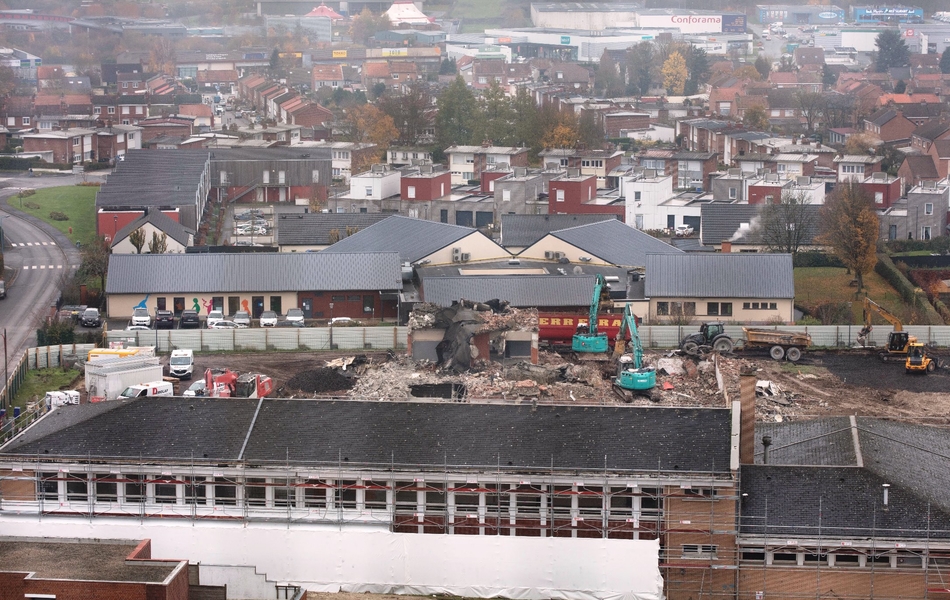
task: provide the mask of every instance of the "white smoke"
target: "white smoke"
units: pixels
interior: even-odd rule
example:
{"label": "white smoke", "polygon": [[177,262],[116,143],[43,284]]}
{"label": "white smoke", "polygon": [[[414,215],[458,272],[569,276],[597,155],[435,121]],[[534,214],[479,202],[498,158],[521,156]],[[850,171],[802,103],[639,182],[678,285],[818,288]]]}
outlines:
{"label": "white smoke", "polygon": [[728,241],[731,242],[735,242],[742,238],[747,237],[752,232],[758,229],[760,225],[760,216],[756,216],[748,223],[740,223],[739,227]]}

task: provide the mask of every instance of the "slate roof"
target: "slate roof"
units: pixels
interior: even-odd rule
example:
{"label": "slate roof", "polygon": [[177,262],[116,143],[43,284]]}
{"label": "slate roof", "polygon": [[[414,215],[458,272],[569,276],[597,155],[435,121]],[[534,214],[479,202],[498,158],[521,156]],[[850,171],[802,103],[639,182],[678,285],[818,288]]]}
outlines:
{"label": "slate roof", "polygon": [[778,423],[768,422],[755,423],[755,464],[764,464],[764,453],[762,443],[762,438],[769,435],[772,439],[768,464],[773,465],[818,466],[857,466],[857,461],[849,417],[831,417],[821,419]]}
{"label": "slate roof", "polygon": [[503,466],[544,468],[569,468],[602,473],[605,467],[612,470],[702,472],[729,472],[731,413],[728,409],[628,407],[624,406],[584,407],[509,405],[466,403],[418,403],[263,399],[257,419],[253,419],[259,400],[169,397],[110,402],[107,412],[92,404],[64,407],[49,414],[95,412],[81,423],[55,428],[35,427],[3,448],[2,455],[31,457],[35,455],[128,458],[175,458],[202,461],[237,460],[245,437],[249,440],[242,458],[252,463],[265,461],[338,464],[341,458],[350,465],[362,463],[428,465]]}
{"label": "slate roof", "polygon": [[907,155],[904,160],[910,170],[913,179],[933,179],[935,180],[940,178],[933,158],[929,155]]}
{"label": "slate roof", "polygon": [[714,254],[706,253],[681,253],[677,254],[648,254],[646,262],[646,296],[653,298],[794,298],[794,282],[791,254],[737,253]]}
{"label": "slate roof", "polygon": [[304,214],[279,214],[277,228],[277,245],[330,245],[330,231],[337,230],[344,238],[348,227],[362,230],[380,221],[390,217],[389,213],[308,213]]}
{"label": "slate roof", "polygon": [[751,224],[752,220],[757,217],[761,209],[761,205],[713,203],[701,206],[701,222],[700,237],[704,245],[714,245],[719,244],[723,241],[731,241],[741,243],[750,243],[753,241],[747,238],[748,229],[742,230],[741,225],[745,223]]}
{"label": "slate roof", "polygon": [[564,214],[542,215],[525,215],[507,214],[501,216],[501,242],[503,246],[527,247],[539,240],[549,233],[574,226],[587,224],[618,218],[614,215],[598,214]]}
{"label": "slate roof", "polygon": [[925,140],[932,141],[944,134],[950,129],[950,123],[939,121],[932,121],[923,124],[914,130],[911,134]]}
{"label": "slate roof", "polygon": [[494,299],[508,301],[513,307],[569,307],[586,306],[590,304],[594,285],[594,275],[566,276],[543,275],[514,275],[426,277],[422,283],[423,300],[442,306],[449,306],[454,302],[464,299],[482,302]]}
{"label": "slate roof", "polygon": [[394,215],[346,238],[321,251],[321,253],[360,252],[382,251],[387,252],[398,252],[400,259],[407,262],[415,262],[474,233],[478,233],[477,229],[419,219]]}
{"label": "slate roof", "polygon": [[[167,216],[158,210],[151,210],[142,216],[134,220],[121,229],[115,234],[112,247],[126,238],[134,231],[147,223],[150,223],[160,230],[168,235],[168,237],[185,246],[189,246],[189,237],[195,233],[195,231],[182,225],[173,219]],[[146,249],[148,243],[150,240],[146,238]]]}
{"label": "slate roof", "polygon": [[106,290],[107,294],[269,292],[311,290],[393,290],[402,288],[400,260],[396,252],[320,253],[285,253],[137,254],[114,254],[110,256]]}
{"label": "slate roof", "polygon": [[[780,536],[792,538],[839,537],[908,537],[918,540],[928,537],[950,538],[950,514],[930,506],[910,489],[865,469],[850,467],[816,467],[746,465],[741,468],[741,487],[742,493],[740,535],[765,535],[767,522],[769,537]],[[884,483],[890,484],[888,511],[881,510]]]}
{"label": "slate roof", "polygon": [[196,206],[202,176],[209,160],[209,150],[131,150],[124,155],[124,159],[116,163],[116,168],[96,194],[96,208],[122,208]]}
{"label": "slate roof", "polygon": [[641,267],[645,265],[648,253],[682,254],[681,251],[662,241],[614,219],[553,231],[551,235],[572,245],[583,251],[614,265],[628,267]]}

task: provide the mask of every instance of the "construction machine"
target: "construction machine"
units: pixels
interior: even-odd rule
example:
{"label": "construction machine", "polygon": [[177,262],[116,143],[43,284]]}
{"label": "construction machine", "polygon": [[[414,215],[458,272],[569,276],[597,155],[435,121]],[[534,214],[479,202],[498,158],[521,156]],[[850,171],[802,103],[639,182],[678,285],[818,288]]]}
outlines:
{"label": "construction machine", "polygon": [[273,380],[268,376],[255,373],[249,373],[241,375],[228,369],[208,369],[205,373],[205,381],[208,397],[258,398],[267,397],[273,390]]}
{"label": "construction machine", "polygon": [[608,356],[609,344],[607,334],[598,332],[598,314],[603,295],[607,290],[606,281],[602,275],[596,275],[587,324],[578,325],[576,332],[572,339],[572,349],[576,357],[582,360],[607,360]]}
{"label": "construction machine", "polygon": [[938,359],[927,355],[924,344],[916,342],[909,344],[908,349],[907,357],[905,361],[905,372],[909,374],[919,373],[928,374],[933,372],[940,366]]}
{"label": "construction machine", "polygon": [[[614,392],[625,402],[631,402],[635,394],[646,396],[652,400],[658,400],[654,395],[654,389],[656,385],[656,367],[643,367],[643,348],[639,335],[635,317],[628,303],[625,308],[621,325],[616,338],[614,348],[614,357],[617,362],[617,373],[613,386]],[[628,331],[630,335],[631,352],[626,353],[626,341],[625,336]]]}
{"label": "construction machine", "polygon": [[892,357],[903,357],[907,356],[910,346],[917,343],[917,338],[903,331],[903,325],[899,318],[883,307],[865,296],[863,314],[864,326],[857,336],[857,342],[862,346],[868,346],[868,337],[873,329],[871,318],[872,312],[876,313],[893,326],[893,330],[888,336],[887,345],[884,351],[880,353],[880,358],[885,361]]}
{"label": "construction machine", "polygon": [[725,325],[721,322],[708,322],[702,324],[699,331],[683,338],[680,343],[680,349],[688,355],[695,356],[714,351],[725,354],[733,351],[735,344],[732,338],[725,333]]}

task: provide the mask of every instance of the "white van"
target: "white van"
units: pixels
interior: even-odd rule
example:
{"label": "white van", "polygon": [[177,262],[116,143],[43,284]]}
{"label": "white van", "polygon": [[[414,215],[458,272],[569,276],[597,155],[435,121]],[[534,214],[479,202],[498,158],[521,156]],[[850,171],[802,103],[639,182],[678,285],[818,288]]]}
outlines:
{"label": "white van", "polygon": [[153,381],[155,382],[146,383],[130,386],[123,390],[117,399],[125,399],[141,397],[166,396],[173,396],[174,392],[173,383],[162,381]]}
{"label": "white van", "polygon": [[193,350],[189,349],[181,349],[172,351],[169,361],[169,375],[181,379],[191,379],[193,374],[194,364],[194,359]]}
{"label": "white van", "polygon": [[80,402],[80,395],[78,391],[72,390],[67,390],[65,391],[51,391],[46,393],[45,400],[47,411],[66,405],[78,405]]}

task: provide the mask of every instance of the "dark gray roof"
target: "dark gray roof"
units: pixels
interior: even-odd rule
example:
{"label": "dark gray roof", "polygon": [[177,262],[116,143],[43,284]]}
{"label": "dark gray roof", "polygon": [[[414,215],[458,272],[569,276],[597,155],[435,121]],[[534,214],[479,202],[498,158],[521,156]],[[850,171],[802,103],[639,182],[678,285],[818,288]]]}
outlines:
{"label": "dark gray roof", "polygon": [[716,245],[724,241],[743,242],[752,242],[746,238],[749,229],[741,230],[740,225],[744,223],[751,223],[761,210],[761,205],[714,203],[701,206],[701,217],[700,238],[704,245]]}
{"label": "dark gray roof", "polygon": [[449,306],[455,301],[464,299],[482,302],[494,299],[506,300],[514,307],[573,307],[590,305],[594,286],[594,279],[592,275],[569,276],[553,275],[501,275],[499,276],[481,276],[429,277],[424,279],[422,286],[424,300],[442,306]]}
{"label": "dark gray roof", "polygon": [[771,436],[772,442],[769,453],[769,465],[819,466],[857,466],[857,461],[849,417],[831,417],[823,419],[777,423],[755,423],[756,464],[762,464],[764,457],[762,442],[763,436]]}
{"label": "dark gray roof", "polygon": [[536,242],[551,232],[575,226],[593,223],[611,219],[617,219],[616,215],[596,214],[564,214],[542,215],[523,215],[507,214],[501,216],[501,245],[508,247],[526,247]]}
{"label": "dark gray roof", "polygon": [[[140,458],[183,458],[199,462],[237,459],[245,436],[249,438],[243,458],[250,462],[308,463],[389,464],[535,467],[539,469],[566,468],[601,472],[605,469],[634,471],[729,472],[731,413],[728,409],[542,406],[465,403],[417,403],[264,399],[255,422],[253,418],[258,400],[194,398],[151,398],[118,403],[115,408],[74,425],[44,435],[22,436],[3,449],[5,455]],[[94,405],[82,405],[66,409],[97,410]]]}
{"label": "dark gray roof", "polygon": [[[121,229],[115,236],[112,245],[114,247],[118,243],[122,241],[134,231],[147,223],[150,223],[163,232],[170,238],[185,246],[189,246],[189,237],[195,233],[193,230],[182,225],[178,222],[165,215],[159,210],[149,210],[147,213],[131,222]],[[150,240],[146,239],[146,246],[143,251],[147,250],[147,245]]]}
{"label": "dark gray roof", "polygon": [[909,155],[904,158],[904,163],[906,163],[911,172],[912,177],[916,179],[940,179],[933,157],[929,155]]}
{"label": "dark gray roof", "polygon": [[[762,204],[752,205],[743,203],[714,202],[701,206],[700,240],[702,244],[715,246],[727,240],[737,244],[760,244],[759,232],[752,224],[766,206]],[[807,212],[808,226],[801,243],[806,246],[814,243],[814,239],[819,233],[821,204],[803,207]],[[797,219],[803,223],[804,219]]]}
{"label": "dark gray roof", "polygon": [[395,252],[320,253],[290,253],[162,254],[158,255],[116,254],[110,256],[109,271],[106,288],[108,294],[150,293],[229,292],[254,292],[316,290],[393,290],[402,288],[399,256]]}
{"label": "dark gray roof", "polygon": [[[766,535],[793,538],[866,537],[909,538],[922,541],[928,537],[950,539],[950,515],[916,495],[914,491],[865,469],[853,467],[800,467],[747,465],[741,468],[741,489],[742,493],[740,531],[744,535]],[[882,510],[883,486],[890,483],[888,511]]]}
{"label": "dark gray roof", "polygon": [[614,265],[626,267],[641,267],[645,265],[647,253],[683,254],[681,251],[662,241],[617,220],[613,219],[551,232],[553,236]]}
{"label": "dark gray roof", "polygon": [[401,260],[409,262],[415,262],[433,253],[451,245],[461,239],[479,231],[472,228],[400,216],[391,216],[324,249],[321,253],[358,252],[382,251],[389,252],[398,252]]}
{"label": "dark gray roof", "polygon": [[125,154],[123,160],[117,162],[115,170],[96,193],[96,208],[137,208],[149,206],[162,207],[197,206],[201,181],[209,160],[209,150],[131,150]]}
{"label": "dark gray roof", "polygon": [[308,213],[304,214],[279,214],[277,225],[277,245],[331,245],[330,232],[334,230],[338,231],[341,238],[346,237],[347,228],[354,228],[362,230],[390,216],[382,213]]}
{"label": "dark gray roof", "polygon": [[737,253],[683,253],[679,254],[651,254],[646,257],[646,296],[653,298],[777,298],[789,299],[794,298],[794,284],[792,255],[786,254]]}

